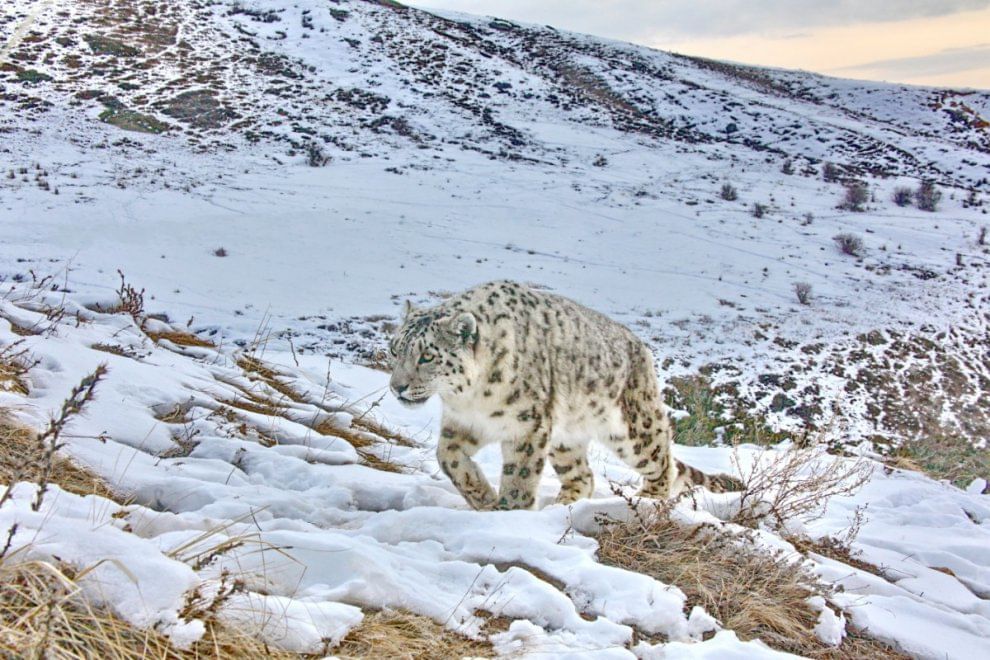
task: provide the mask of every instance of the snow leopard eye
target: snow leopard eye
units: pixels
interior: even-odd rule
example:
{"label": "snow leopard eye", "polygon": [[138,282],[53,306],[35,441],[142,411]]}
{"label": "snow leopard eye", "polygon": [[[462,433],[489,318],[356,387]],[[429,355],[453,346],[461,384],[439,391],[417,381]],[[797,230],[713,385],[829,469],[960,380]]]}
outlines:
{"label": "snow leopard eye", "polygon": [[431,362],[435,359],[434,355],[428,352],[424,352],[420,357],[417,364],[426,364]]}

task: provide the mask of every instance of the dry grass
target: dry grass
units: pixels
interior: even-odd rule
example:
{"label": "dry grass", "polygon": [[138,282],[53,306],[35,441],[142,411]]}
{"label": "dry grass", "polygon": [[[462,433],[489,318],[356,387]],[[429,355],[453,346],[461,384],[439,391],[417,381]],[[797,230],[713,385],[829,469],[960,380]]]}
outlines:
{"label": "dry grass", "polygon": [[31,361],[27,349],[22,347],[23,340],[19,340],[0,347],[0,390],[15,392],[24,395],[28,394],[27,374],[36,363]]}
{"label": "dry grass", "polygon": [[222,405],[244,411],[271,417],[283,416],[286,408],[273,403],[266,399],[259,397],[247,395],[246,397],[235,399],[222,399],[218,400]]}
{"label": "dry grass", "polygon": [[990,482],[990,448],[978,448],[968,439],[950,435],[929,435],[912,441],[906,441],[891,452],[887,461],[892,467],[926,473],[936,479],[945,479],[962,488],[966,488],[975,478],[983,478]]}
{"label": "dry grass", "polygon": [[166,340],[178,346],[193,347],[216,348],[215,344],[194,334],[188,332],[173,330],[168,331],[154,332],[146,332],[147,336],[157,343],[162,340]]}
{"label": "dry grass", "polygon": [[[34,431],[14,423],[0,411],[0,484],[10,484],[17,481],[38,482],[42,476],[47,448],[38,441],[38,434]],[[116,499],[115,495],[101,478],[77,465],[67,458],[56,454],[53,458],[52,481],[64,490],[80,495],[96,494],[112,500]]]}
{"label": "dry grass", "polygon": [[[368,417],[354,417],[349,428],[342,428],[328,419],[313,426],[313,430],[322,435],[338,437],[347,441],[355,448],[363,463],[376,469],[392,472],[402,472],[401,466],[372,452],[369,448],[376,445],[381,446],[383,439],[392,444],[409,447],[414,445],[408,438],[387,429]],[[307,403],[302,395],[279,379],[279,374],[262,360],[250,355],[245,355],[238,359],[237,363],[248,375],[256,378],[292,402]],[[222,402],[235,407],[271,415],[278,414],[277,409],[261,397],[249,394],[254,404],[248,404],[241,402]]]}
{"label": "dry grass", "polygon": [[[173,648],[165,637],[152,630],[139,630],[105,610],[94,607],[82,595],[78,582],[89,570],[60,563],[21,560],[19,549],[5,550],[0,557],[0,658],[133,659],[160,658],[164,659],[237,657],[250,658],[298,658],[298,655],[279,652],[244,634],[221,626],[216,620],[216,608],[196,612],[206,624],[206,634],[191,650],[183,651]],[[97,494],[125,505],[100,478],[59,455],[51,453],[41,434],[14,423],[0,411],[0,482],[5,485],[20,481],[58,485],[61,489],[80,495]]]}
{"label": "dry grass", "polygon": [[140,359],[138,355],[118,345],[103,343],[97,343],[90,346],[92,349],[122,357],[126,357],[137,360]]}
{"label": "dry grass", "polygon": [[443,658],[492,657],[495,653],[490,643],[468,639],[446,629],[429,618],[395,610],[385,610],[366,614],[364,621],[350,632],[333,652],[339,658],[387,658],[391,660],[416,659],[430,660]]}
{"label": "dry grass", "polygon": [[853,551],[848,543],[844,543],[837,539],[829,537],[813,540],[806,537],[798,537],[789,535],[784,538],[803,554],[814,553],[854,567],[882,578],[887,579],[879,567],[863,560],[858,553]]}
{"label": "dry grass", "polygon": [[674,521],[666,510],[658,507],[655,512],[628,523],[606,525],[599,537],[599,557],[603,563],[646,574],[680,588],[687,596],[687,608],[699,605],[744,640],[758,638],[775,649],[815,658],[899,658],[906,657],[878,642],[850,634],[839,648],[828,647],[819,641],[813,631],[819,615],[806,602],[811,595],[824,595],[823,588],[814,577],[798,564],[754,550],[741,538],[708,526],[685,526]]}
{"label": "dry grass", "polygon": [[399,473],[403,471],[400,465],[380,456],[369,450],[370,447],[382,444],[379,438],[353,426],[349,428],[342,428],[334,424],[328,419],[313,428],[320,435],[338,437],[345,440],[353,446],[364,464],[377,470]]}
{"label": "dry grass", "polygon": [[210,658],[297,658],[301,656],[275,650],[256,640],[208,620],[205,636],[188,651],[181,651],[171,646],[167,638],[152,630],[139,630],[115,616],[90,604],[81,594],[77,581],[86,571],[78,572],[67,566],[38,561],[19,562],[8,560],[0,563],[0,581],[5,586],[0,592],[0,657],[29,658],[144,660],[155,658],[167,660]]}
{"label": "dry grass", "polygon": [[272,389],[294,402],[301,403],[305,403],[303,397],[296,391],[278,379],[278,374],[261,360],[255,357],[246,355],[240,357],[237,361],[237,365],[246,372],[249,377],[256,376]]}

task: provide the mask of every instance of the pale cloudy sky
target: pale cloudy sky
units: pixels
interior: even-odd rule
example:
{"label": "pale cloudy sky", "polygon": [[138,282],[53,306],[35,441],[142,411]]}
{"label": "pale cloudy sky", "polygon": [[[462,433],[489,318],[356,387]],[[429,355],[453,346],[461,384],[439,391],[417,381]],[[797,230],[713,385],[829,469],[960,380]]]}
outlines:
{"label": "pale cloudy sky", "polygon": [[838,76],[909,83],[990,89],[990,0],[405,0],[406,4],[424,8],[438,8],[506,18],[599,35],[692,55],[789,68],[805,69]]}

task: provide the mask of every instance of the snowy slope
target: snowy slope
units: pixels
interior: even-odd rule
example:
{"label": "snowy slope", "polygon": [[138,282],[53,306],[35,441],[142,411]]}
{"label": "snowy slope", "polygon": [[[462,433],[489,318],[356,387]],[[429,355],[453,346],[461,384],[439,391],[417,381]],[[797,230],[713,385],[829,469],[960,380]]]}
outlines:
{"label": "snowy slope", "polygon": [[[68,451],[137,498],[120,519],[113,504],[60,495],[43,518],[22,517],[24,539],[53,517],[80,531],[95,520],[97,555],[123,533],[152,558],[142,572],[174,576],[135,611],[135,623],[162,622],[181,642],[197,632],[173,616],[185,588],[217,578],[228,560],[252,571],[263,558],[267,570],[247,596],[258,611],[288,609],[299,626],[265,634],[299,650],[340,638],[361,616],[356,607],[389,605],[418,611],[465,633],[480,631],[479,608],[518,620],[499,642],[504,651],[609,648],[622,657],[634,629],[681,640],[649,653],[752,657],[761,652],[724,631],[707,641],[705,617],[686,610],[678,588],[597,564],[591,535],[596,512],[620,510],[602,478],[598,501],[513,515],[471,513],[437,471],[433,456],[438,408],[410,414],[385,395],[385,375],[359,366],[373,362],[406,298],[425,304],[485,280],[508,277],[556,290],[625,322],[654,348],[661,379],[704,372],[738,410],[752,410],[786,432],[818,431],[831,443],[876,448],[933,434],[960,435],[983,447],[990,432],[987,248],[978,239],[990,206],[990,94],[831,79],[807,73],[730,65],[499,19],[425,13],[386,2],[334,0],[139,3],[135,0],[15,1],[0,5],[0,318],[0,348],[19,338],[16,328],[43,328],[39,295],[89,321],[25,339],[42,363],[31,376],[30,398],[0,393],[0,402],[37,426],[86,372],[106,361],[111,371]],[[832,602],[855,625],[917,656],[942,656],[944,639],[954,639],[953,657],[983,657],[988,630],[987,496],[899,472],[878,472],[865,490],[807,525],[813,535],[839,534],[863,501],[871,507],[857,546],[884,578],[816,557],[817,572],[847,589]],[[167,552],[225,521],[236,521],[227,533],[252,535],[252,548],[298,546],[305,574],[266,552],[246,553],[194,570]],[[124,316],[94,313],[115,303],[119,269],[146,294],[146,309],[214,343],[215,349],[155,345]],[[417,441],[408,448],[370,430],[371,449],[312,430],[323,421],[346,428],[374,401],[373,417]],[[288,401],[235,361],[259,339],[302,399]],[[892,204],[892,192],[923,179],[937,180],[944,197],[935,214]],[[841,210],[843,183],[821,180],[826,160],[872,191],[865,213]],[[679,448],[682,458],[713,472],[731,467],[728,449]],[[841,254],[832,238],[841,231],[859,235],[867,248],[860,259]],[[107,567],[108,603],[128,603],[127,585]],[[248,411],[258,391],[279,401],[278,415]],[[595,470],[621,482],[632,477],[603,455]],[[56,538],[38,551],[90,560]],[[792,288],[800,281],[812,285],[811,305],[799,305]],[[737,201],[719,197],[724,182],[738,189]],[[500,471],[494,454],[484,458],[491,479]],[[557,484],[548,473],[543,492],[549,502]],[[403,473],[382,472],[382,462],[402,465]],[[330,162],[310,168],[310,152]],[[44,295],[28,285],[47,277]],[[178,407],[182,422],[163,422]]]}

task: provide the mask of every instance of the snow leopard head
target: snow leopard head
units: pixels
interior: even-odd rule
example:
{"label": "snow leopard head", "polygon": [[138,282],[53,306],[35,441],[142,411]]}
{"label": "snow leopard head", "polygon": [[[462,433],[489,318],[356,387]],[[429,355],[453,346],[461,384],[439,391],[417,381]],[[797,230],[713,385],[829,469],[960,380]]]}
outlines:
{"label": "snow leopard head", "polygon": [[391,340],[389,349],[392,363],[391,390],[398,400],[408,406],[421,405],[434,394],[443,395],[464,389],[473,358],[474,348],[478,340],[477,320],[471,312],[451,312],[442,308],[416,309],[407,302],[405,319]]}

